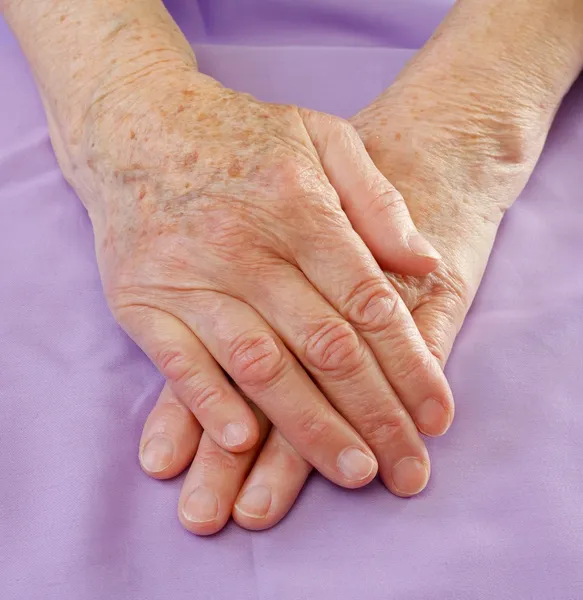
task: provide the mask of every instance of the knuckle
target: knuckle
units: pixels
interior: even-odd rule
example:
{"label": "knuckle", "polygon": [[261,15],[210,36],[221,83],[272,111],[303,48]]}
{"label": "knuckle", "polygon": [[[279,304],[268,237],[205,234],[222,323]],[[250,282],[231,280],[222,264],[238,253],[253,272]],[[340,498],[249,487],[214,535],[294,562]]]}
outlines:
{"label": "knuckle", "polygon": [[[411,380],[415,381],[417,385],[423,380],[428,378],[428,374],[434,372],[432,354],[424,347],[423,349],[419,348],[418,350],[406,351],[395,356],[394,368],[395,372],[400,380]],[[425,345],[420,340],[419,345]]]}
{"label": "knuckle", "polygon": [[364,364],[365,349],[358,335],[348,322],[338,319],[328,319],[323,322],[313,331],[308,334],[303,344],[305,360],[311,368],[321,372],[330,372],[340,376],[349,376],[361,370]]}
{"label": "knuckle", "polygon": [[367,206],[367,218],[376,219],[385,218],[389,215],[392,220],[397,216],[406,215],[407,211],[406,205],[401,194],[386,181],[383,181],[378,183],[372,191],[373,196],[370,202]]}
{"label": "knuckle", "polygon": [[159,372],[179,389],[178,395],[181,401],[194,413],[211,408],[222,402],[225,394],[219,387],[203,379],[199,370],[181,351],[173,349],[160,351],[158,357]]}
{"label": "knuckle", "polygon": [[237,261],[246,253],[252,252],[258,248],[258,231],[247,220],[244,214],[233,202],[228,207],[206,212],[204,219],[207,226],[206,231],[202,236],[205,245],[220,257],[225,259]]}
{"label": "knuckle", "polygon": [[270,333],[263,332],[252,334],[247,333],[237,338],[231,345],[229,349],[229,371],[232,377],[239,385],[257,387],[271,387],[277,383],[286,372],[288,365],[279,343]]}
{"label": "knuckle", "polygon": [[395,446],[401,444],[401,442],[407,435],[406,429],[407,415],[405,409],[399,406],[394,408],[388,409],[381,413],[377,412],[369,413],[366,419],[361,423],[360,432],[367,443],[378,446],[383,445]]}
{"label": "knuckle", "polygon": [[331,429],[331,425],[321,409],[316,409],[312,407],[304,409],[295,421],[295,424],[302,440],[308,445],[322,444],[323,440],[328,439]]}
{"label": "knuckle", "polygon": [[169,347],[162,347],[155,358],[155,361],[162,375],[167,379],[178,382],[186,378],[192,370],[192,363],[185,354],[180,349]]}
{"label": "knuckle", "polygon": [[396,294],[384,280],[375,278],[365,280],[358,284],[344,302],[344,313],[352,324],[365,333],[378,334],[386,331],[391,324],[398,304],[398,299]]}
{"label": "knuckle", "polygon": [[205,384],[197,381],[198,377],[193,376],[184,382],[186,391],[182,396],[185,403],[194,413],[200,413],[201,411],[208,410],[223,403],[225,394],[217,387],[211,384]]}

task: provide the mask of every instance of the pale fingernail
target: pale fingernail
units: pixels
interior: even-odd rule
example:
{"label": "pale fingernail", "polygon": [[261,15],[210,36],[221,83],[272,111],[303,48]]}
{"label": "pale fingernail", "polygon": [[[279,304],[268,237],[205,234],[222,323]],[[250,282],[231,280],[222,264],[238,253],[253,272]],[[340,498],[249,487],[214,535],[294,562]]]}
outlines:
{"label": "pale fingernail", "polygon": [[417,494],[425,488],[428,482],[429,474],[427,467],[420,461],[413,457],[407,457],[398,462],[393,468],[392,475],[394,486],[397,492],[405,496],[409,496]]}
{"label": "pale fingernail", "polygon": [[374,471],[376,464],[374,460],[359,449],[352,447],[344,450],[338,457],[337,464],[339,469],[346,479],[353,481],[360,481],[366,479]]}
{"label": "pale fingernail", "polygon": [[141,463],[145,470],[151,473],[157,473],[162,471],[169,467],[173,460],[175,450],[173,442],[168,436],[159,434],[153,436],[143,449],[140,458]]}
{"label": "pale fingernail", "polygon": [[417,255],[437,260],[441,260],[441,256],[425,238],[420,234],[414,231],[408,239],[408,245],[412,252]]}
{"label": "pale fingernail", "polygon": [[223,433],[223,439],[226,446],[235,447],[242,445],[248,439],[248,427],[243,423],[230,423],[225,426]]}
{"label": "pale fingernail", "polygon": [[419,430],[427,435],[441,435],[446,432],[450,425],[451,418],[449,413],[445,408],[442,403],[433,398],[429,398],[423,402],[417,411],[415,420]]}
{"label": "pale fingernail", "polygon": [[236,504],[236,507],[239,512],[249,517],[256,518],[262,518],[266,516],[271,505],[272,497],[270,490],[266,486],[258,485],[247,489],[243,495]]}
{"label": "pale fingernail", "polygon": [[218,500],[214,492],[204,487],[199,487],[193,491],[186,501],[182,509],[183,515],[188,521],[199,523],[203,523],[212,521],[217,518],[218,510]]}

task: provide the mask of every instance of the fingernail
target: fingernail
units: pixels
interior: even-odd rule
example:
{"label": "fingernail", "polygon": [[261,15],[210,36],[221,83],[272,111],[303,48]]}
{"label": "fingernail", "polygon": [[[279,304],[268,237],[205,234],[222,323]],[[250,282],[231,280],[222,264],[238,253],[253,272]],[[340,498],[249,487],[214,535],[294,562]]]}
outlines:
{"label": "fingernail", "polygon": [[441,435],[446,432],[450,425],[451,420],[449,413],[445,408],[442,403],[433,398],[429,398],[423,402],[416,412],[416,423],[420,431],[428,435]]}
{"label": "fingernail", "polygon": [[185,518],[189,521],[199,523],[203,523],[212,521],[217,518],[218,510],[218,500],[215,494],[207,488],[200,487],[195,489],[185,502],[182,511]]}
{"label": "fingernail", "polygon": [[237,510],[248,517],[257,518],[262,518],[266,516],[271,505],[272,497],[270,490],[266,486],[258,485],[248,489],[238,501],[236,505]]}
{"label": "fingernail", "polygon": [[396,491],[405,496],[409,496],[417,494],[423,490],[427,484],[429,475],[427,467],[420,461],[413,457],[407,457],[398,462],[393,468],[392,475],[393,483]]}
{"label": "fingernail", "polygon": [[424,257],[426,257],[437,260],[441,260],[441,256],[423,236],[417,232],[413,232],[408,239],[408,243],[409,247],[414,254]]}
{"label": "fingernail", "polygon": [[159,434],[153,436],[143,449],[140,457],[141,463],[145,470],[151,473],[157,473],[166,469],[173,461],[175,451],[173,442],[168,436]]}
{"label": "fingernail", "polygon": [[337,463],[339,469],[346,479],[353,481],[360,481],[366,479],[374,470],[376,465],[374,460],[359,449],[354,447],[345,449],[339,456]]}
{"label": "fingernail", "polygon": [[240,446],[242,444],[247,440],[248,436],[248,430],[247,426],[243,423],[230,423],[225,426],[223,433],[223,438],[224,442],[227,446],[234,447]]}

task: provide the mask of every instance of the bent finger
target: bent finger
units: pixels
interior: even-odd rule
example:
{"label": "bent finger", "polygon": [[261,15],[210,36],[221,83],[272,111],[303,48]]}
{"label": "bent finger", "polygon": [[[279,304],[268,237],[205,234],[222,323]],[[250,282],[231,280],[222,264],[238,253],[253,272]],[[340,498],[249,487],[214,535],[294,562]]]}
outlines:
{"label": "bent finger", "polygon": [[269,430],[270,425],[266,418],[258,412],[257,414],[260,425],[260,443],[246,452],[234,454],[227,451],[216,444],[208,435],[204,434],[194,460],[183,485],[178,505],[178,515],[180,521],[186,529],[198,535],[211,535],[221,530],[229,520],[235,500]]}
{"label": "bent finger", "polygon": [[181,403],[173,392],[170,386],[166,382],[156,404],[148,416],[144,426],[141,438],[139,455],[142,468],[149,476],[159,479],[169,479],[179,474],[192,462],[202,434],[202,428],[190,410]]}
{"label": "bent finger", "polygon": [[296,501],[312,469],[311,465],[306,461],[301,456],[277,430],[273,429],[239,494],[233,510],[233,517],[240,526],[252,530],[263,530],[274,526],[286,516]]}
{"label": "bent finger", "polygon": [[259,433],[256,418],[247,403],[232,386],[222,370],[202,343],[185,323],[170,313],[148,307],[131,307],[120,319],[121,324],[149,357],[168,382],[177,398],[190,409],[205,430],[219,446],[234,452],[247,451],[257,442]]}

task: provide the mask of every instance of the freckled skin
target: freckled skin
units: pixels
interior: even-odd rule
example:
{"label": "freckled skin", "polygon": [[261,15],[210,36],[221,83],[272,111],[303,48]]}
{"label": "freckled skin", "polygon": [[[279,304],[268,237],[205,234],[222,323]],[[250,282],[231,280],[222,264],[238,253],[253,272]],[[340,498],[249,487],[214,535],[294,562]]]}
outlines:
{"label": "freckled skin", "polygon": [[[12,24],[49,101],[51,136],[63,170],[87,207],[94,227],[98,258],[108,297],[115,311],[120,291],[125,291],[124,303],[146,303],[170,311],[198,305],[194,293],[213,289],[241,296],[245,284],[264,285],[266,294],[276,294],[286,277],[277,279],[275,265],[286,259],[293,266],[295,243],[324,243],[324,250],[344,248],[345,232],[340,229],[338,206],[296,109],[261,104],[242,94],[200,83],[191,49],[160,3],[137,0],[25,2],[12,2],[22,16]],[[421,229],[434,237],[444,258],[438,270],[424,278],[390,276],[435,354],[444,360],[480,278],[502,213],[511,203],[532,161],[533,132],[542,131],[528,113],[530,103],[544,110],[541,121],[547,128],[557,103],[581,68],[580,52],[583,5],[575,0],[494,0],[488,13],[486,0],[460,0],[451,23],[433,36],[433,45],[442,38],[444,45],[414,59],[390,92],[354,120],[375,162],[407,199],[408,207]],[[76,4],[72,19],[58,13]],[[512,102],[505,113],[501,93]],[[57,27],[46,26],[49,16]],[[163,68],[179,63],[178,69]]]}
{"label": "freckled skin", "polygon": [[[289,257],[287,230],[307,235],[319,218],[309,216],[311,211],[341,215],[341,208],[327,181],[296,107],[263,104],[244,94],[235,93],[208,79],[203,93],[198,75],[189,85],[184,73],[170,74],[143,79],[136,91],[139,95],[128,99],[126,89],[120,86],[120,102],[115,93],[104,96],[88,113],[85,131],[92,143],[92,156],[77,167],[72,180],[82,180],[77,190],[95,222],[97,235],[102,231],[109,241],[99,263],[110,265],[103,269],[107,289],[129,284],[118,279],[118,270],[137,273],[143,269],[155,274],[161,253],[142,250],[154,241],[159,245],[165,236],[183,235],[193,261],[197,255],[205,256],[204,263],[195,261],[189,272],[210,278],[206,285],[213,284],[218,268],[231,270],[238,264],[257,264],[257,247],[273,246],[283,259]],[[249,249],[240,248],[247,238],[250,242]],[[215,261],[209,248],[214,248],[218,254]],[[90,167],[98,158],[99,170]],[[151,85],[149,93],[143,93],[146,85]]]}
{"label": "freckled skin", "polygon": [[233,178],[237,178],[241,176],[242,168],[239,162],[237,160],[229,167],[228,172],[229,176]]}
{"label": "freckled skin", "polygon": [[199,155],[197,151],[192,151],[194,152],[188,153],[184,159],[183,164],[185,168],[190,168],[194,166],[198,161]]}

